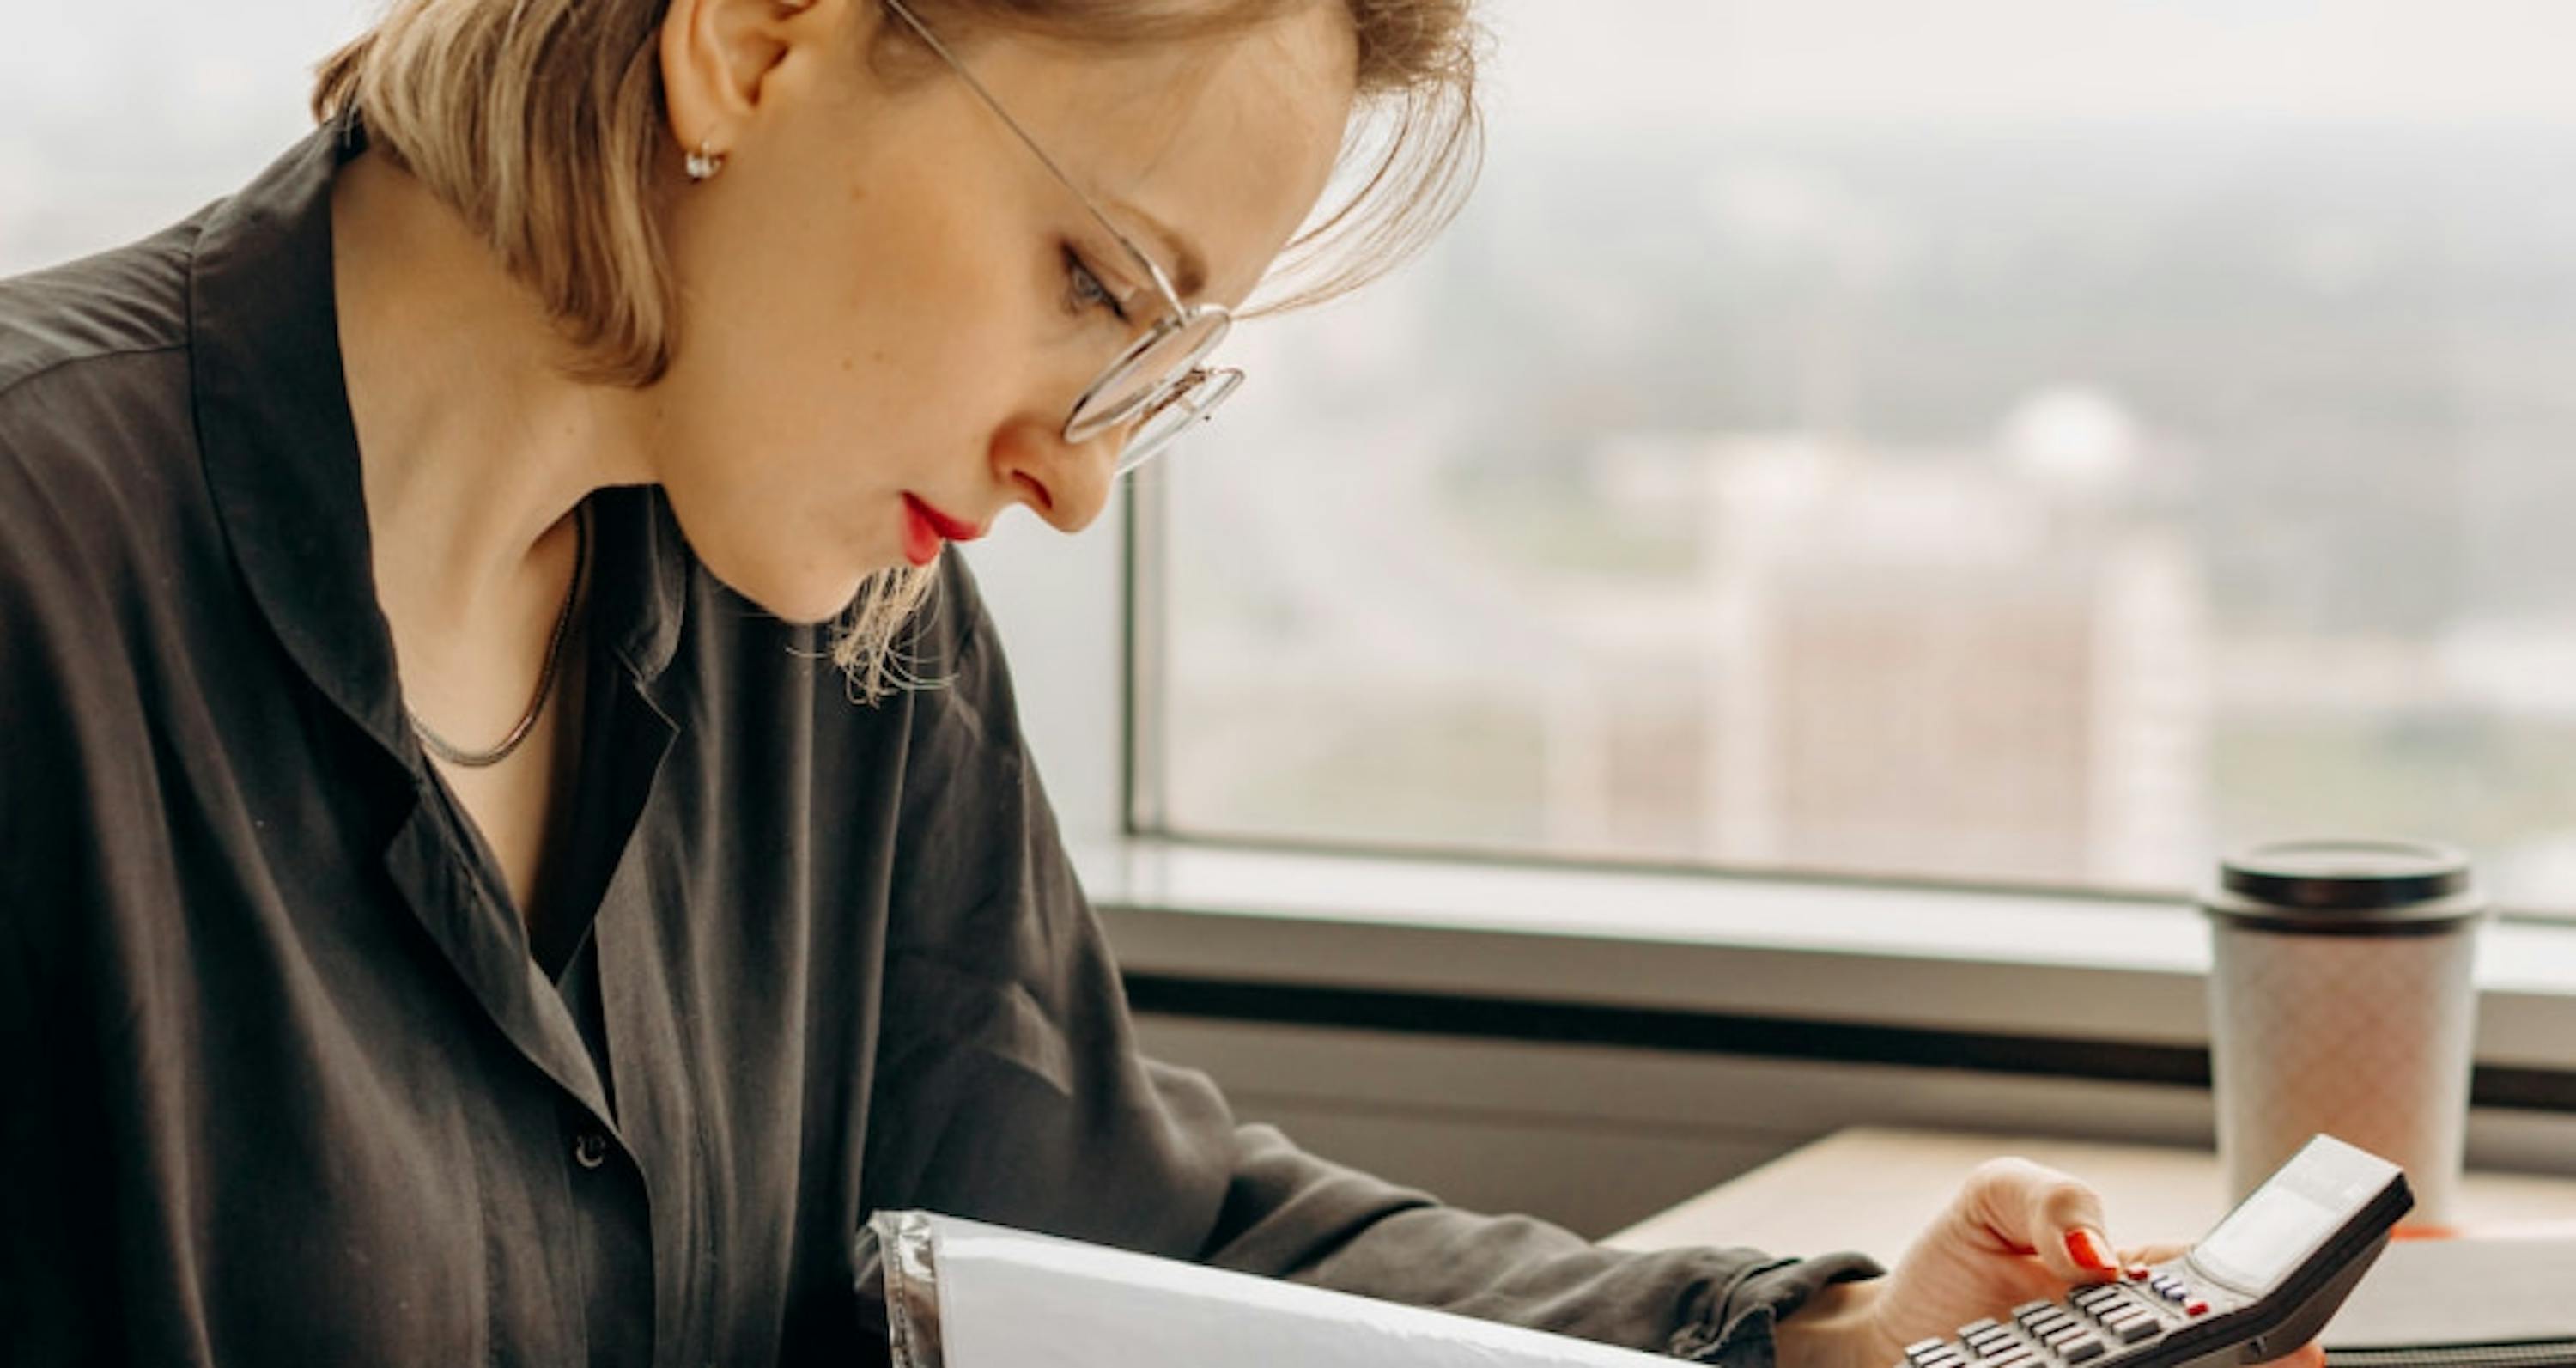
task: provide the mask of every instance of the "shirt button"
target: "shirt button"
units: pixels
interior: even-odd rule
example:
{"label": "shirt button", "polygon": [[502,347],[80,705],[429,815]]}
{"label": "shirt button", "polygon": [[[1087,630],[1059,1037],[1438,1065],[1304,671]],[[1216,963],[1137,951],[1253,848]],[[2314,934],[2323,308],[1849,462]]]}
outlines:
{"label": "shirt button", "polygon": [[607,1159],[608,1143],[604,1136],[596,1132],[584,1132],[576,1138],[573,1148],[573,1154],[576,1161],[583,1169],[592,1170],[599,1168]]}

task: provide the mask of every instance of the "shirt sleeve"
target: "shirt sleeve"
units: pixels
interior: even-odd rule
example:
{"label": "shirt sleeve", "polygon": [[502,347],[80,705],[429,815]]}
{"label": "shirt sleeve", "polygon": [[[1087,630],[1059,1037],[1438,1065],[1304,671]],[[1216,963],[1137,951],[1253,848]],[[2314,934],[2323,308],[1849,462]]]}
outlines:
{"label": "shirt sleeve", "polygon": [[[149,879],[149,851],[116,848],[115,837],[142,828],[149,793],[136,780],[147,760],[113,740],[145,734],[120,712],[130,694],[114,667],[118,599],[91,551],[107,522],[80,488],[45,483],[14,458],[0,431],[0,1060],[0,1157],[11,1177],[0,1185],[0,1355],[12,1365],[105,1361],[109,1328],[83,1316],[107,1306],[98,1279],[125,1228],[117,1218],[119,1191],[103,1192],[97,1180],[111,1170],[79,1141],[105,1133],[97,1083],[94,1009],[84,998],[101,957],[94,949],[121,880]],[[147,1297],[130,1297],[118,1310],[148,1319]]]}
{"label": "shirt sleeve", "polygon": [[1303,1152],[1273,1127],[1238,1124],[1209,1078],[1142,1058],[1107,941],[1075,879],[1017,726],[1008,677],[970,580],[958,569],[941,586],[948,643],[924,654],[953,664],[916,707],[899,824],[883,1026],[865,1164],[867,1209],[923,1208],[1739,1368],[1770,1368],[1773,1325],[1827,1283],[1878,1276],[1879,1266],[1855,1254],[1796,1261],[1736,1247],[1638,1253],[1606,1250],[1537,1219],[1479,1216]]}

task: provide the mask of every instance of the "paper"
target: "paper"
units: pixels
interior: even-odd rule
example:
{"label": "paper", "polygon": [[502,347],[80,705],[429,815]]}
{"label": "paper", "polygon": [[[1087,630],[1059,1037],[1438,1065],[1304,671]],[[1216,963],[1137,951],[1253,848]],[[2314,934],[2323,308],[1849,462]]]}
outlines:
{"label": "paper", "polygon": [[880,1213],[872,1223],[884,1254],[891,1338],[896,1368],[1373,1368],[1518,1368],[1543,1364],[1617,1368],[1672,1368],[1670,1358],[1438,1312],[920,1212]]}
{"label": "paper", "polygon": [[2576,1341],[2576,1304],[2571,1304],[2571,1289],[2576,1289],[2576,1239],[2409,1240],[2389,1245],[2320,1337],[2331,1358],[2336,1351]]}

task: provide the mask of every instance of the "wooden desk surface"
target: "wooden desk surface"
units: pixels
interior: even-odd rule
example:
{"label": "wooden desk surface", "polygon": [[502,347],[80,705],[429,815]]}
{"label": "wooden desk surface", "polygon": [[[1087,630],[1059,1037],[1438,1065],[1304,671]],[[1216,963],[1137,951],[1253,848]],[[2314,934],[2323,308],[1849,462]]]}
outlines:
{"label": "wooden desk surface", "polygon": [[[1836,1132],[1611,1237],[1607,1243],[1636,1250],[1695,1244],[1743,1244],[1791,1255],[1857,1249],[1891,1263],[1943,1207],[1976,1164],[1999,1155],[2015,1155],[2058,1168],[2088,1183],[2102,1196],[2110,1239],[2121,1245],[2194,1240],[2226,1212],[2222,1179],[2213,1151],[2021,1136],[1881,1128],[1854,1128]],[[2461,1226],[2481,1236],[2576,1235],[2576,1178],[2471,1172],[2459,1193]]]}

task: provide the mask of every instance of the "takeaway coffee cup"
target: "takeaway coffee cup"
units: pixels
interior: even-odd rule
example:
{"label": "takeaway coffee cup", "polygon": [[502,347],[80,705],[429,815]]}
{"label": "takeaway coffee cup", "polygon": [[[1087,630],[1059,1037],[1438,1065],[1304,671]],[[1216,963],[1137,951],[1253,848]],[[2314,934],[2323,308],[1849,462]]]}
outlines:
{"label": "takeaway coffee cup", "polygon": [[2472,971],[2477,926],[2488,909],[2464,855],[2444,847],[2403,841],[2290,841],[2253,847],[2227,859],[2201,905],[2211,925],[2213,957],[2209,1002],[2219,1147],[2232,1201],[2246,1197],[2317,1132],[2331,1133],[2403,1167],[2417,1201],[2409,1226],[2447,1225],[2462,1164],[2476,1000]]}

